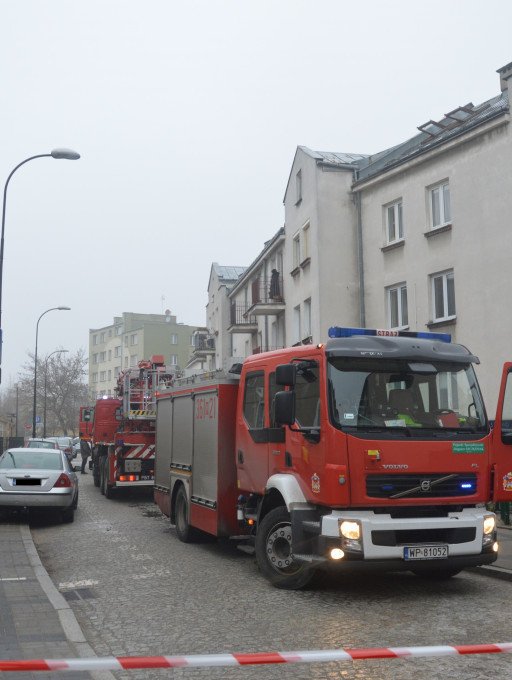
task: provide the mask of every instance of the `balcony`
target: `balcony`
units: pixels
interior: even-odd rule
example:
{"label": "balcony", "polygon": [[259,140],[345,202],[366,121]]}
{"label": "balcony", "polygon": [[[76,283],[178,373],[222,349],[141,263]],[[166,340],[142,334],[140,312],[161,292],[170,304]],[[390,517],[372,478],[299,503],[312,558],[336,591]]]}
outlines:
{"label": "balcony", "polygon": [[230,310],[230,325],[228,329],[228,333],[254,333],[258,331],[257,319],[255,315],[249,312],[250,305],[246,304],[237,304],[236,302],[232,302]]}
{"label": "balcony", "polygon": [[196,336],[195,341],[193,355],[198,358],[203,357],[210,356],[215,354],[215,337],[210,335]]}
{"label": "balcony", "polygon": [[271,277],[259,277],[253,281],[251,285],[252,301],[248,311],[255,316],[262,316],[277,315],[285,311],[285,304],[283,290],[283,277],[274,270],[275,274],[273,273]]}

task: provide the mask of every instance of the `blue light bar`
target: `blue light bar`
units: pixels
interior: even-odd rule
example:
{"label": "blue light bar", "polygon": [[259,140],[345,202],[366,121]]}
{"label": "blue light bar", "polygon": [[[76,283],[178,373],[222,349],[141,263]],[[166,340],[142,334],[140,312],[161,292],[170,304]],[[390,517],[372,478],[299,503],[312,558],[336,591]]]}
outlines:
{"label": "blue light bar", "polygon": [[420,332],[379,329],[352,328],[338,327],[330,327],[328,333],[329,338],[346,338],[361,335],[387,337],[403,337],[436,340],[449,343],[451,342],[451,334],[441,333]]}

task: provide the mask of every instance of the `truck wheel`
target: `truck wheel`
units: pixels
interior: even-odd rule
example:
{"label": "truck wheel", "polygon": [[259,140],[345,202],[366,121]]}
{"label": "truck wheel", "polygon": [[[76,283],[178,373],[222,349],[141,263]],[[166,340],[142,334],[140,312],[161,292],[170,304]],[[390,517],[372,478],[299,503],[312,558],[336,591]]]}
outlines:
{"label": "truck wheel", "polygon": [[191,542],[197,537],[197,532],[194,528],[190,526],[189,519],[189,506],[186,492],[184,487],[181,484],[176,496],[175,505],[175,526],[177,535],[180,541],[187,543]]}
{"label": "truck wheel", "polygon": [[314,573],[313,569],[307,565],[294,562],[292,551],[292,537],[290,516],[285,506],[281,506],[270,511],[263,519],[257,530],[255,545],[256,557],[259,568],[262,573],[275,587],[292,590],[304,587],[311,579]]}
{"label": "truck wheel", "polygon": [[104,464],[103,458],[98,458],[98,485],[100,489],[101,494],[104,495]]}
{"label": "truck wheel", "polygon": [[100,479],[101,475],[98,463],[98,459],[97,459],[93,462],[91,461],[89,465],[90,470],[92,465],[93,480],[94,484],[96,487],[100,487]]}
{"label": "truck wheel", "polygon": [[109,460],[108,456],[105,456],[103,461],[102,472],[103,470],[102,488],[102,492],[108,500],[113,497],[113,489],[112,485],[108,483],[109,475]]}

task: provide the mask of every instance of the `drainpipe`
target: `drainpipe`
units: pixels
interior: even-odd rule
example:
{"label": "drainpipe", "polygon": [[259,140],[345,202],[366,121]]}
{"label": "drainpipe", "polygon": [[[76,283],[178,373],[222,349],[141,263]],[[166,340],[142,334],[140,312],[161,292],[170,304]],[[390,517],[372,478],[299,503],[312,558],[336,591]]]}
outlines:
{"label": "drainpipe", "polygon": [[[265,349],[262,351],[268,351],[269,347],[268,338],[268,317],[265,313],[264,320],[264,330],[265,334],[264,347]],[[265,259],[264,264],[264,270],[263,268],[264,273],[263,278],[264,284],[267,288],[267,290],[262,291],[263,293],[263,299],[266,300],[266,296],[268,292],[267,280],[267,262]]]}
{"label": "drainpipe", "polygon": [[366,328],[365,309],[365,299],[364,278],[363,255],[362,224],[361,194],[358,190],[355,195],[356,199],[357,221],[358,254],[359,277],[360,295],[360,321],[361,327]]}

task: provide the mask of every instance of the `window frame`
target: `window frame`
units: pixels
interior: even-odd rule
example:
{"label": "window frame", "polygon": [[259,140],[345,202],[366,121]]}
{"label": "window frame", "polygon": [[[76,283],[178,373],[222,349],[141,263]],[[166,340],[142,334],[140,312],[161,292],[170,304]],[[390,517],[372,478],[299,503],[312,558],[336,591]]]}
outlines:
{"label": "window frame", "polygon": [[[445,180],[429,188],[429,204],[430,230],[436,230],[451,225],[452,221],[451,210],[451,196],[449,180]],[[434,203],[434,196],[438,195],[437,206]],[[435,223],[436,215],[436,211],[438,214],[438,223]]]}
{"label": "window frame", "polygon": [[[386,241],[387,245],[395,244],[404,240],[403,211],[403,203],[401,199],[399,199],[385,206],[386,237]],[[392,239],[390,228],[391,230],[390,212],[392,212],[393,218],[393,228],[395,236]]]}
{"label": "window frame", "polygon": [[[401,283],[388,287],[387,292],[388,324],[390,329],[399,330],[407,329],[409,327],[408,316],[408,306],[407,283]],[[393,325],[393,305],[392,298],[394,293],[396,293],[396,317],[397,325]],[[404,320],[404,297],[405,299],[405,323]]]}
{"label": "window frame", "polygon": [[[433,322],[438,322],[449,321],[456,318],[456,304],[455,295],[454,270],[448,270],[430,275],[431,283],[432,307],[432,316]],[[437,315],[437,298],[436,281],[441,280],[442,286],[442,294],[443,316]],[[450,314],[450,302],[453,302],[453,310]]]}

